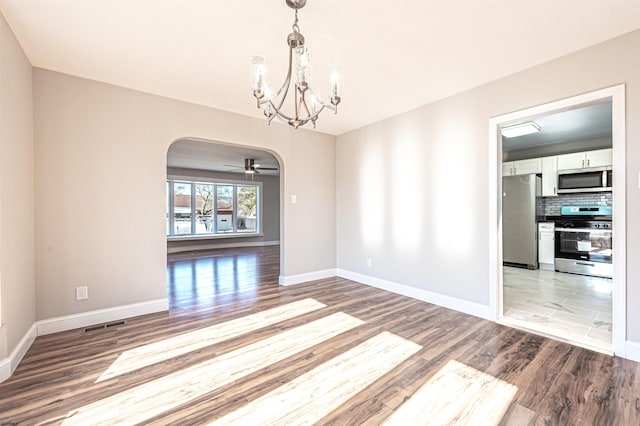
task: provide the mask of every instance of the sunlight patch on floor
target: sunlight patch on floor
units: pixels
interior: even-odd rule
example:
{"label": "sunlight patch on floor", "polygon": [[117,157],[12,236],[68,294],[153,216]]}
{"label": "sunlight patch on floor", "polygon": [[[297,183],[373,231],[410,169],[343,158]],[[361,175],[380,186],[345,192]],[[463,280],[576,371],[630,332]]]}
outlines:
{"label": "sunlight patch on floor", "polygon": [[313,299],[305,299],[296,302],[252,314],[166,339],[123,352],[103,374],[97,379],[96,383],[157,363],[215,344],[231,339],[250,332],[327,306]]}
{"label": "sunlight patch on floor", "polygon": [[[63,425],[132,425],[144,422],[230,383],[314,346],[360,325],[365,322],[344,313],[340,312],[285,331],[273,336],[245,346],[207,361],[137,386],[69,412]],[[215,405],[215,398],[210,402]]]}
{"label": "sunlight patch on floor", "polygon": [[211,426],[232,425],[296,425],[311,424],[318,421],[422,348],[418,345],[388,332],[383,332],[357,346],[253,401],[228,415],[213,422]]}
{"label": "sunlight patch on floor", "polygon": [[517,387],[457,361],[451,360],[442,368],[385,421],[384,426],[428,425],[432,426],[458,424],[481,424],[489,426],[498,424],[504,415],[517,391]]}

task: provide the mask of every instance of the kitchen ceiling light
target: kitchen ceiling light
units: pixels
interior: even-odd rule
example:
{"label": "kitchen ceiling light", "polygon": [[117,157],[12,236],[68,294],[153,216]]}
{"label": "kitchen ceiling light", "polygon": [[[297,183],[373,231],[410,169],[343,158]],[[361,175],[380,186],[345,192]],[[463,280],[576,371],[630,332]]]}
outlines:
{"label": "kitchen ceiling light", "polygon": [[533,122],[527,122],[505,127],[502,128],[502,136],[509,138],[517,137],[535,133],[541,131],[540,126]]}
{"label": "kitchen ceiling light", "polygon": [[[302,126],[311,121],[314,126],[319,115],[325,108],[329,109],[337,113],[337,106],[341,100],[340,95],[341,83],[337,73],[331,73],[329,89],[329,102],[322,102],[310,87],[310,64],[309,53],[305,46],[305,40],[298,26],[298,10],[305,6],[307,0],[285,0],[287,5],[295,10],[295,19],[292,27],[293,32],[288,35],[287,40],[289,48],[289,61],[287,75],[281,88],[275,94],[266,81],[266,69],[264,57],[255,56],[252,60],[252,85],[253,93],[257,100],[257,108],[262,109],[269,125],[275,116],[295,128]],[[292,83],[292,77],[295,88],[293,92],[293,113],[287,114],[283,112],[282,108]]]}

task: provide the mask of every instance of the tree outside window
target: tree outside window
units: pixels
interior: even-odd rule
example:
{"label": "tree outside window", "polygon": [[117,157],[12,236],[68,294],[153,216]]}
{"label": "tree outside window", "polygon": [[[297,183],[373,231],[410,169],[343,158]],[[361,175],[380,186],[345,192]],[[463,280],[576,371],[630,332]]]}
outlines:
{"label": "tree outside window", "polygon": [[[167,227],[168,237],[179,236],[217,234],[234,235],[258,232],[258,221],[260,210],[258,203],[258,189],[261,185],[249,184],[213,183],[167,180]],[[173,213],[171,218],[169,212]]]}
{"label": "tree outside window", "polygon": [[213,225],[212,221],[213,211],[213,201],[214,185],[210,184],[201,184],[199,183],[195,185],[196,193],[196,200],[197,216],[198,220],[196,229],[196,233],[211,233]]}
{"label": "tree outside window", "polygon": [[257,232],[257,188],[254,186],[238,186],[237,189],[238,232]]}

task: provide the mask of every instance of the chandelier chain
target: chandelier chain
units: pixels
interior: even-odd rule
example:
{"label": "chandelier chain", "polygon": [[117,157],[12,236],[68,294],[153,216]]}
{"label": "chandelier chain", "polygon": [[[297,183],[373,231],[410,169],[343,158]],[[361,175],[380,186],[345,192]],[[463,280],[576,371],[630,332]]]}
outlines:
{"label": "chandelier chain", "polygon": [[298,24],[298,9],[295,9],[295,16],[294,23],[292,27],[292,29],[295,33],[299,33],[300,31]]}

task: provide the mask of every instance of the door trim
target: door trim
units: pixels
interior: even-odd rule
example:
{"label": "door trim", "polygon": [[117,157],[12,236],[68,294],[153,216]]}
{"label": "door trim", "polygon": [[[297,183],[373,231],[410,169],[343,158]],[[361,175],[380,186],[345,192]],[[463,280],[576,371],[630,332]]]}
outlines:
{"label": "door trim", "polygon": [[502,147],[499,138],[499,130],[501,126],[517,120],[530,119],[543,115],[605,100],[612,100],[612,139],[614,176],[613,177],[613,250],[615,254],[613,258],[613,289],[612,324],[613,340],[612,344],[614,354],[626,358],[626,210],[626,163],[625,159],[626,143],[625,84],[615,86],[506,114],[489,119],[489,245],[490,311],[494,314],[493,321],[503,320],[502,214],[502,169]]}

